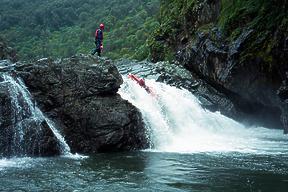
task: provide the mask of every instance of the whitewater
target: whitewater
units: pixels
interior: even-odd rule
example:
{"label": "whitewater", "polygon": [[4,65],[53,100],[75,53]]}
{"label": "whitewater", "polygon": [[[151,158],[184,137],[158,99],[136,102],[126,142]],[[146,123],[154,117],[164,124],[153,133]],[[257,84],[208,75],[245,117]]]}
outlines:
{"label": "whitewater", "polygon": [[193,94],[186,90],[170,86],[153,80],[146,80],[146,84],[153,89],[155,97],[148,93],[135,82],[123,76],[124,82],[119,92],[122,97],[130,102],[134,105],[141,111],[147,130],[147,134],[151,143],[151,147],[150,151],[165,152],[191,153],[206,152],[230,152],[253,153],[261,154],[274,153],[280,154],[288,152],[288,146],[287,137],[283,134],[282,130],[269,129],[262,127],[247,127],[217,112],[211,112],[202,108],[200,102]]}

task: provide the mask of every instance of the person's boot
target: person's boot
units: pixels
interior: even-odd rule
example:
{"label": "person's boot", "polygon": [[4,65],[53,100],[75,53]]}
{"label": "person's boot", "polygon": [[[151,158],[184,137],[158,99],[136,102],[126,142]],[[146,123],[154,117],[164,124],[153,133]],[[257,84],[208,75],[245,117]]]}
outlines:
{"label": "person's boot", "polygon": [[96,51],[96,48],[95,48],[91,50],[91,55],[95,55]]}

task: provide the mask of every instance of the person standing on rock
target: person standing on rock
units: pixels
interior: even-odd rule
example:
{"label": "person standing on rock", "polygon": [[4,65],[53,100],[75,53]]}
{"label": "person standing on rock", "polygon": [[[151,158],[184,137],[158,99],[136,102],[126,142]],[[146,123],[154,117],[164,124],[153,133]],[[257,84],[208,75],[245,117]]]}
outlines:
{"label": "person standing on rock", "polygon": [[102,22],[97,30],[96,28],[95,35],[95,46],[96,44],[95,50],[94,48],[91,54],[94,55],[97,51],[97,55],[100,57],[101,57],[101,53],[103,49],[103,37],[104,25]]}

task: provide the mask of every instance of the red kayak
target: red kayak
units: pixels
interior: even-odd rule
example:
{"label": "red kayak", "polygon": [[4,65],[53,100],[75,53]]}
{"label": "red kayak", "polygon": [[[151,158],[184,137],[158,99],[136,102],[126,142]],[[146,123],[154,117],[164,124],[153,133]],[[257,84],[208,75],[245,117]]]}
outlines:
{"label": "red kayak", "polygon": [[149,93],[153,95],[155,94],[153,93],[151,88],[146,85],[144,79],[140,78],[133,74],[128,74],[128,78],[129,78],[135,81],[143,88]]}

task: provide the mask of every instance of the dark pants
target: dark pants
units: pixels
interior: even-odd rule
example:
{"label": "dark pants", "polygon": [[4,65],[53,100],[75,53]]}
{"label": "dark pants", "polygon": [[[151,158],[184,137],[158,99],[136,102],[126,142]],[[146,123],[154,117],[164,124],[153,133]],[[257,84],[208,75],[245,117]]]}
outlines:
{"label": "dark pants", "polygon": [[97,53],[97,54],[100,58],[101,56],[101,50],[100,45],[101,47],[101,42],[95,42],[96,47],[92,50],[91,54],[94,55],[95,55],[96,51]]}

